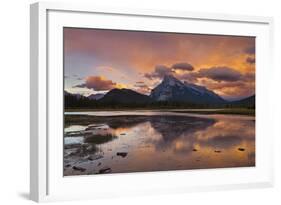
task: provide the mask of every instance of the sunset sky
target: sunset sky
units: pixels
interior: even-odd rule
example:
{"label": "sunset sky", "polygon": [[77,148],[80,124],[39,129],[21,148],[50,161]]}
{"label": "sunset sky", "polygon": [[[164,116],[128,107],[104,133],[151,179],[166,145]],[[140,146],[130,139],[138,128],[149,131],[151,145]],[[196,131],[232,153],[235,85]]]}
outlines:
{"label": "sunset sky", "polygon": [[164,75],[173,75],[180,80],[202,85],[215,92],[224,98],[231,100],[238,99],[249,96],[255,93],[255,37],[246,37],[188,34],[148,32],[107,30],[64,28],[64,68],[65,90],[72,93],[79,93],[86,96],[93,93],[103,93],[114,88],[129,88],[144,94],[150,95],[150,90],[160,83]]}

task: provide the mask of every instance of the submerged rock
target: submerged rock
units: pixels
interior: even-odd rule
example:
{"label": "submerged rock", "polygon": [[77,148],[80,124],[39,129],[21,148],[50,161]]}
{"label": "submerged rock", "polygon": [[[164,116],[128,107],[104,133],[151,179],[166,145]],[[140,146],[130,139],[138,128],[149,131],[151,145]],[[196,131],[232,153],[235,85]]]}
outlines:
{"label": "submerged rock", "polygon": [[99,169],[99,174],[108,173],[112,172],[111,171],[111,168],[104,168],[100,170]]}
{"label": "submerged rock", "polygon": [[86,169],[82,167],[75,166],[71,167],[75,170],[83,172],[87,170]]}
{"label": "submerged rock", "polygon": [[117,152],[117,154],[115,155],[119,156],[123,157],[123,158],[127,156],[128,153],[126,152]]}
{"label": "submerged rock", "polygon": [[92,155],[86,158],[91,161],[97,160],[103,158],[103,156],[101,155]]}

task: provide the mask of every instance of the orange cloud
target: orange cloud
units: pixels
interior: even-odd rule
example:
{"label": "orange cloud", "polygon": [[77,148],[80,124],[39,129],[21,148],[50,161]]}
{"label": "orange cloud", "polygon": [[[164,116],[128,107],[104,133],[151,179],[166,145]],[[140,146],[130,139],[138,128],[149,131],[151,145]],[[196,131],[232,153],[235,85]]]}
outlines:
{"label": "orange cloud", "polygon": [[110,80],[107,80],[105,77],[101,76],[89,76],[87,77],[86,78],[85,83],[77,85],[74,87],[85,88],[92,89],[96,91],[103,91],[110,90],[114,88],[124,88],[127,86],[123,84],[119,84],[114,82]]}

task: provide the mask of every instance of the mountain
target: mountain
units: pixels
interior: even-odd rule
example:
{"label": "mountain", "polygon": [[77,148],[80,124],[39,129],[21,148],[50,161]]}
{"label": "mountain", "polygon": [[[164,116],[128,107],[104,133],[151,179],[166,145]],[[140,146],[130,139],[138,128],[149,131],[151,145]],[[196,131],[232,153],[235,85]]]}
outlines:
{"label": "mountain", "polygon": [[79,94],[73,94],[66,91],[64,91],[64,96],[69,96],[76,97],[78,99],[83,98],[81,97],[85,97],[83,95]]}
{"label": "mountain", "polygon": [[89,99],[92,100],[98,100],[104,97],[105,94],[99,93],[97,94],[92,94],[86,97]]}
{"label": "mountain", "polygon": [[64,90],[64,96],[68,96],[72,95],[72,94]]}
{"label": "mountain", "polygon": [[139,93],[129,89],[113,89],[104,95],[104,97],[99,100],[99,102],[108,103],[117,103],[126,104],[133,103],[137,104],[148,103],[152,101],[150,97]]}
{"label": "mountain", "polygon": [[248,107],[252,108],[255,107],[255,95],[251,95],[253,96],[250,96],[240,100],[231,102],[232,105],[242,107],[240,106],[244,107]]}
{"label": "mountain", "polygon": [[186,82],[184,83],[174,77],[174,76],[170,75],[166,75],[163,79],[161,83],[152,90],[150,96],[153,99],[157,101],[167,101],[184,102],[196,104],[218,104],[225,103],[226,101],[218,95],[215,93],[202,86],[200,86]]}

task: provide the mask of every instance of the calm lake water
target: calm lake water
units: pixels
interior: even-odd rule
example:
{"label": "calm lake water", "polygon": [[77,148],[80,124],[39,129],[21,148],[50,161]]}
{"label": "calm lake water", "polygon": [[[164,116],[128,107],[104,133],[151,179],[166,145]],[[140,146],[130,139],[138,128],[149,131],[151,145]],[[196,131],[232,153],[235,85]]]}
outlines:
{"label": "calm lake water", "polygon": [[177,112],[149,111],[108,111],[86,112],[65,112],[65,119],[64,150],[64,176],[112,173],[179,170],[214,168],[243,167],[255,166],[255,117],[251,116],[231,115],[208,115],[184,113],[181,109]]}

